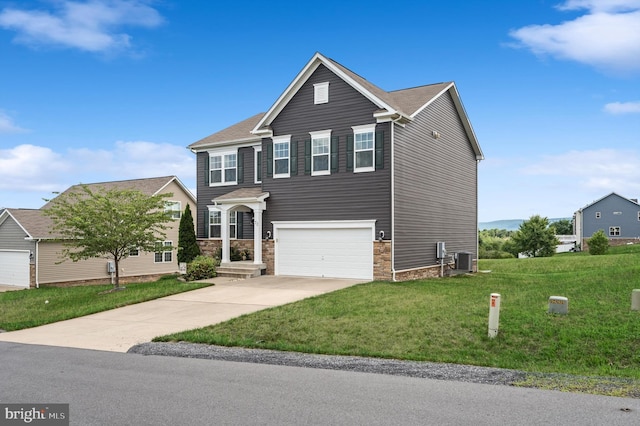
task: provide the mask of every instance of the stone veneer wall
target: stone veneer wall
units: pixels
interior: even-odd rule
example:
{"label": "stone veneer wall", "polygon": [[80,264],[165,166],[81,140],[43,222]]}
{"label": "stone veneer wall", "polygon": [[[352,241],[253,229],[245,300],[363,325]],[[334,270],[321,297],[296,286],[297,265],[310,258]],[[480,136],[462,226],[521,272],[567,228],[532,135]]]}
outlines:
{"label": "stone veneer wall", "polygon": [[266,265],[266,270],[263,272],[267,275],[275,275],[275,248],[274,239],[268,240],[262,240],[262,263]]}
{"label": "stone veneer wall", "polygon": [[373,259],[373,276],[374,280],[391,281],[393,278],[391,256],[391,241],[387,240],[381,241],[374,241],[373,248],[374,252]]}
{"label": "stone veneer wall", "polygon": [[[217,251],[222,245],[222,240],[218,239],[203,239],[199,240],[196,240],[201,250],[201,253],[206,256],[215,257]],[[254,243],[253,239],[238,239],[236,240],[230,240],[230,246],[240,250],[247,249],[250,253],[251,258],[253,261],[254,247]]]}

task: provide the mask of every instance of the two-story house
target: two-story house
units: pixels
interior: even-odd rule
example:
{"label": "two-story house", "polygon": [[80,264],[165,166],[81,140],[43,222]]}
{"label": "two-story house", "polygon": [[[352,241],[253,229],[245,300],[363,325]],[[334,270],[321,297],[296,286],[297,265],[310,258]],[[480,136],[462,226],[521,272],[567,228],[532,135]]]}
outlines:
{"label": "two-story house", "polygon": [[[64,242],[52,231],[53,221],[42,212],[50,205],[46,203],[41,209],[20,209],[8,208],[0,211],[0,284],[28,288],[43,285],[64,285],[102,283],[109,283],[114,271],[109,270],[107,259],[95,258],[74,262],[61,257]],[[137,190],[147,195],[172,194],[167,201],[167,208],[171,213],[174,220],[167,224],[166,238],[158,244],[161,249],[156,252],[145,252],[133,247],[128,257],[120,262],[120,279],[122,283],[142,281],[147,281],[163,275],[178,272],[178,264],[175,253],[178,243],[179,219],[188,204],[193,211],[196,206],[196,199],[177,177],[173,176],[96,183],[86,185],[93,191],[117,189],[130,189]],[[76,185],[67,189],[64,193],[79,190]]]}
{"label": "two-story house", "polygon": [[[193,143],[189,147],[197,156],[197,236],[205,252],[222,246],[222,266],[229,263],[230,246],[253,251],[253,263],[266,269],[266,274],[392,280],[401,280],[440,275],[453,253],[477,254],[477,166],[483,155],[454,83],[447,82],[388,92],[383,90],[331,59],[316,53],[268,110]],[[444,242],[448,255],[442,260],[438,258],[437,242]]]}
{"label": "two-story house", "polygon": [[629,242],[640,242],[640,206],[637,199],[628,199],[613,192],[574,212],[574,231],[577,236],[577,240],[585,247],[585,243],[597,230],[602,230],[608,237],[611,244],[616,245],[625,244]]}

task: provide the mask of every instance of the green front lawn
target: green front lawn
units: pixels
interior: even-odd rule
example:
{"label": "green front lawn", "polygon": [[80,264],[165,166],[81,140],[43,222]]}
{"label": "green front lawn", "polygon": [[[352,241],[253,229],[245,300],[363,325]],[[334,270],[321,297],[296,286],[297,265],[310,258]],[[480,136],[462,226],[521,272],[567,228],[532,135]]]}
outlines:
{"label": "green front lawn", "polygon": [[125,290],[113,292],[107,292],[114,287],[111,284],[60,288],[43,286],[37,289],[31,289],[5,292],[0,294],[0,329],[10,331],[33,327],[125,306],[208,286],[212,284],[203,282],[183,283],[169,276],[155,282],[127,284]]}
{"label": "green front lawn", "polygon": [[[316,353],[366,356],[467,364],[516,369],[530,372],[555,373],[640,379],[640,312],[630,310],[632,289],[640,287],[640,246],[613,249],[607,256],[592,256],[585,253],[559,255],[549,258],[493,260],[480,261],[478,275],[398,283],[374,282],[247,315],[217,325],[157,338],[156,341],[181,341]],[[500,331],[498,337],[491,339],[487,336],[490,293],[501,293]],[[569,300],[569,315],[563,316],[547,313],[549,296],[566,296]]]}

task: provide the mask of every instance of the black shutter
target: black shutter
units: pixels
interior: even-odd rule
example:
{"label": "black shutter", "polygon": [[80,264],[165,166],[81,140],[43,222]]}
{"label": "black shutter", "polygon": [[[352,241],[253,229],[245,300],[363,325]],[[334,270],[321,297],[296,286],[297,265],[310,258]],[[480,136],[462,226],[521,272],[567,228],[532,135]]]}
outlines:
{"label": "black shutter", "polygon": [[238,152],[237,157],[237,183],[243,183],[244,181],[244,153],[242,152]]}
{"label": "black shutter", "polygon": [[353,135],[347,135],[347,146],[346,150],[347,152],[347,156],[346,167],[347,171],[353,171],[354,165],[354,139]]}
{"label": "black shutter", "polygon": [[273,143],[269,141],[266,145],[267,151],[267,165],[267,177],[272,177],[273,173]]}
{"label": "black shutter", "polygon": [[236,233],[237,239],[243,239],[244,237],[243,228],[243,224],[244,212],[237,212],[236,215]]}
{"label": "black shutter", "polygon": [[375,168],[376,170],[384,168],[384,131],[379,131],[381,132],[376,132],[375,137]]}
{"label": "black shutter", "polygon": [[257,183],[262,181],[262,151],[258,151],[256,157],[256,163],[257,161],[256,168],[256,172],[257,174],[256,179]]}
{"label": "black shutter", "polygon": [[339,137],[334,135],[331,139],[331,145],[330,149],[331,153],[331,163],[330,167],[331,169],[331,173],[337,173],[339,170]]}
{"label": "black shutter", "polygon": [[209,221],[209,211],[208,209],[204,211],[204,234],[205,238],[210,238],[210,233],[209,235],[210,230]]}
{"label": "black shutter", "polygon": [[206,153],[204,164],[204,182],[206,186],[209,186],[210,182],[210,158],[208,153]]}
{"label": "black shutter", "polygon": [[304,141],[305,147],[305,151],[304,158],[305,168],[304,172],[307,176],[311,174],[311,140],[309,139]]}
{"label": "black shutter", "polygon": [[297,175],[298,171],[298,141],[294,141],[290,143],[290,175]]}

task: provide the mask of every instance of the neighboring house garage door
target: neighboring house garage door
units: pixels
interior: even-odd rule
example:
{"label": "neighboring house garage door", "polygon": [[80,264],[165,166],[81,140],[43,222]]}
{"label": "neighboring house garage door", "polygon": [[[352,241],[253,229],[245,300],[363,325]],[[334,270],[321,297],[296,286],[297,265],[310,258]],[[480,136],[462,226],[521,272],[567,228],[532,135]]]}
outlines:
{"label": "neighboring house garage door", "polygon": [[375,231],[375,221],[341,221],[329,222],[274,222],[275,254],[275,275],[342,278],[373,279],[373,242]]}
{"label": "neighboring house garage door", "polygon": [[29,251],[20,251],[0,250],[0,285],[7,285],[23,287],[29,287],[30,268],[29,267]]}

